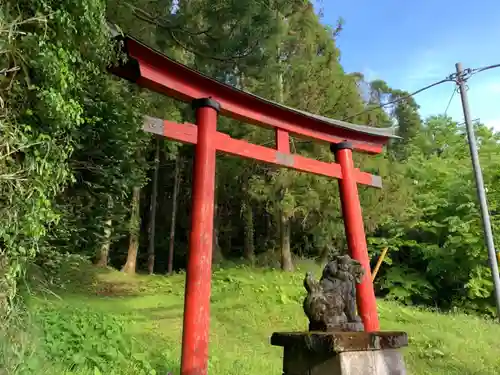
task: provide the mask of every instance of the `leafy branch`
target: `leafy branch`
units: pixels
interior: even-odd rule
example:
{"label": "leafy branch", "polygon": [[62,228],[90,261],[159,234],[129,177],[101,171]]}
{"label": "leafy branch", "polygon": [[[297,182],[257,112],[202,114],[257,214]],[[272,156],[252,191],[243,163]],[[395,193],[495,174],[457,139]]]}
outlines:
{"label": "leafy branch", "polygon": [[190,37],[198,37],[205,36],[213,42],[217,42],[223,39],[232,39],[239,22],[234,22],[227,34],[219,37],[214,36],[210,33],[214,28],[211,26],[203,30],[190,30],[177,24],[175,24],[170,20],[163,17],[157,17],[153,15],[145,10],[133,5],[128,2],[124,2],[125,5],[129,7],[136,18],[162,29],[166,31],[174,43],[181,48],[200,57],[221,62],[234,62],[245,58],[253,54],[261,43],[257,40],[249,46],[245,48],[243,52],[229,56],[220,56],[204,53],[194,46],[190,46],[180,40],[177,33],[187,34]]}

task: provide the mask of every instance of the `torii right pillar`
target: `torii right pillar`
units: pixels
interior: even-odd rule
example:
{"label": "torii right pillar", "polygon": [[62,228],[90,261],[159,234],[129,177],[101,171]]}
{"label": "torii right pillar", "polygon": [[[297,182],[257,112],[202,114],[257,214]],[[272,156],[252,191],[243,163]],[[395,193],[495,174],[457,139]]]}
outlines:
{"label": "torii right pillar", "polygon": [[330,145],[341,170],[341,175],[338,181],[348,247],[352,258],[360,262],[365,271],[362,281],[357,286],[357,301],[358,311],[364,325],[365,332],[319,332],[273,333],[270,344],[284,348],[283,367],[283,375],[406,375],[406,369],[402,353],[399,349],[408,345],[408,335],[404,332],[380,332],[374,290],[372,281],[361,207],[358,192],[356,178],[357,171],[354,167],[352,156],[352,146],[348,141]]}
{"label": "torii right pillar", "polygon": [[338,179],[339,183],[340,196],[348,248],[352,258],[360,262],[365,271],[365,274],[360,284],[357,285],[357,300],[358,312],[363,322],[365,331],[370,332],[375,332],[380,330],[380,326],[378,318],[375,294],[371,276],[370,263],[368,252],[361,208],[355,175],[355,170],[352,155],[353,145],[348,142],[342,142],[340,143],[331,145],[331,150],[335,156],[336,162],[340,165],[341,169],[342,177]]}

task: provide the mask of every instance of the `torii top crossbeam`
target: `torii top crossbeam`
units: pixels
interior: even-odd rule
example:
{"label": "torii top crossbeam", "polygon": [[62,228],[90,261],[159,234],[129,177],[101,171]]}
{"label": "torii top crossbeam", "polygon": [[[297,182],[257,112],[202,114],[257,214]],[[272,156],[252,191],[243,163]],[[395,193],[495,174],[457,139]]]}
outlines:
{"label": "torii top crossbeam", "polygon": [[331,143],[337,143],[348,140],[356,150],[371,153],[379,153],[390,138],[396,138],[392,128],[377,128],[352,124],[342,121],[328,118],[292,108],[283,105],[235,88],[208,77],[186,66],[175,61],[143,44],[130,36],[123,36],[123,40],[126,53],[130,59],[129,64],[113,69],[113,73],[139,85],[182,101],[190,102],[198,98],[211,98],[220,103],[222,115],[238,120],[252,124],[280,129],[289,133]]}
{"label": "torii top crossbeam", "polygon": [[[348,247],[352,257],[360,262],[366,272],[362,281],[357,287],[358,309],[366,331],[375,331],[379,329],[375,296],[370,271],[370,266],[357,187],[358,183],[375,187],[382,187],[380,178],[355,168],[352,159],[352,150],[375,154],[380,153],[390,138],[397,138],[391,129],[381,129],[351,124],[327,118],[284,106],[214,80],[181,64],[150,48],[131,37],[120,35],[112,28],[115,35],[122,39],[124,50],[128,56],[127,63],[109,69],[113,74],[134,82],[139,85],[182,101],[192,102],[196,113],[196,124],[178,123],[146,116],[144,129],[149,132],[196,146],[193,181],[190,244],[186,278],[181,375],[206,375],[208,366],[208,343],[214,199],[216,152],[219,151],[276,165],[338,179]],[[216,131],[218,113],[244,122],[275,129],[276,145],[274,149],[231,138],[229,135]],[[290,134],[331,144],[337,163],[326,163],[291,153],[289,139]]]}

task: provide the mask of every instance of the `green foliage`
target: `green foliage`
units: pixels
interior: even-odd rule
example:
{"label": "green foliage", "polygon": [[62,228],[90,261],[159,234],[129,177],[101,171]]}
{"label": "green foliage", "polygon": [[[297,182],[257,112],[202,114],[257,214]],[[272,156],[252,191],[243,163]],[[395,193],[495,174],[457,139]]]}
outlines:
{"label": "green foliage", "polygon": [[[492,284],[484,242],[471,165],[462,131],[450,119],[438,117],[428,119],[423,130],[416,137],[409,157],[405,164],[404,177],[409,181],[413,181],[416,190],[406,202],[406,215],[399,222],[389,218],[387,223],[379,227],[377,237],[371,239],[371,243],[379,248],[389,245],[390,264],[386,273],[381,276],[382,281],[378,286],[389,295],[407,302],[420,302],[447,308],[460,306],[479,309],[484,312],[491,312]],[[495,176],[488,172],[495,161],[495,152],[488,150],[496,141],[497,135],[482,129],[481,159],[485,173],[485,180],[490,181]],[[496,194],[487,193],[493,208],[497,204]],[[493,217],[494,226],[497,219]]]}
{"label": "green foliage", "polygon": [[[346,74],[339,60],[340,53],[335,40],[338,32],[322,24],[310,1],[181,1],[173,12],[174,1],[56,0],[8,1],[0,9],[0,30],[5,37],[0,42],[0,196],[0,311],[6,310],[16,294],[16,283],[35,260],[55,287],[66,284],[55,271],[63,261],[97,258],[118,268],[125,263],[127,236],[140,233],[137,266],[143,268],[149,207],[157,203],[156,237],[156,273],[166,268],[173,203],[174,160],[179,153],[183,157],[175,234],[175,268],[185,268],[190,224],[191,201],[192,149],[169,141],[162,143],[157,202],[152,202],[150,177],[154,143],[141,129],[143,114],[181,122],[194,122],[192,111],[185,105],[114,78],[105,69],[118,60],[105,23],[106,17],[131,34],[183,63],[231,85],[302,110],[377,127],[395,126],[403,140],[392,143],[386,153],[378,156],[354,155],[357,168],[381,175],[385,187],[380,190],[358,187],[372,257],[388,245],[389,253],[378,277],[378,293],[408,303],[424,304],[446,308],[459,307],[491,313],[492,289],[468,154],[462,128],[449,119],[435,116],[422,122],[415,100],[380,79],[368,83],[360,73]],[[259,265],[278,266],[283,257],[275,250],[289,244],[295,256],[323,261],[346,247],[337,181],[223,156],[219,156],[217,166],[215,244],[225,258],[233,261],[243,256]],[[499,135],[480,125],[476,126],[496,241],[500,241],[500,205],[498,165],[500,161]],[[273,132],[220,117],[218,130],[260,145],[274,147]],[[290,146],[293,153],[328,162],[334,162],[328,146],[292,137]],[[131,212],[134,189],[140,192],[139,205]]]}
{"label": "green foliage", "polygon": [[15,295],[15,279],[25,271],[25,263],[37,253],[51,223],[57,223],[59,215],[53,206],[53,199],[72,178],[68,162],[78,136],[78,130],[86,124],[83,108],[82,93],[89,82],[95,81],[103,68],[111,61],[109,40],[104,28],[103,3],[98,1],[72,2],[21,1],[15,5],[9,2],[3,7],[1,24],[8,35],[3,55],[2,67],[12,72],[2,79],[2,100],[4,104],[4,115],[1,120],[2,131],[1,152],[2,171],[8,178],[2,180],[2,222],[0,226],[1,254],[6,260],[6,276],[9,286],[9,299]]}
{"label": "green foliage", "polygon": [[[367,83],[359,73],[346,74],[340,63],[335,31],[322,24],[310,1],[180,1],[172,12],[173,1],[69,0],[7,0],[0,10],[0,105],[0,315],[0,351],[7,368],[14,373],[76,373],[143,374],[166,373],[164,361],[171,369],[178,365],[184,275],[147,277],[123,275],[106,269],[99,275],[86,261],[108,246],[112,266],[119,268],[124,263],[127,235],[141,233],[137,263],[143,269],[147,207],[157,203],[156,273],[165,268],[172,213],[175,155],[183,156],[175,234],[175,268],[185,268],[191,209],[192,148],[164,141],[161,153],[159,194],[157,202],[150,202],[149,168],[153,152],[151,138],[140,130],[144,114],[176,121],[194,121],[190,108],[112,77],[105,70],[118,59],[105,22],[106,16],[126,31],[181,62],[233,86],[306,111],[378,127],[395,126],[403,140],[391,144],[387,153],[377,156],[355,155],[355,166],[380,175],[385,183],[382,190],[359,188],[370,251],[373,259],[386,247],[390,249],[376,281],[378,295],[404,303],[493,314],[491,272],[488,265],[464,130],[448,118],[434,116],[422,122],[415,101],[380,79]],[[214,266],[212,303],[214,315],[210,372],[224,374],[281,372],[280,356],[269,356],[267,337],[272,330],[304,329],[305,325],[300,303],[303,296],[302,273],[283,274],[275,270],[285,261],[276,249],[283,222],[292,228],[288,239],[298,267],[318,270],[299,257],[323,261],[346,247],[336,181],[227,157],[218,157],[215,235],[226,261],[240,262],[241,255],[265,269],[257,270],[243,265],[228,271]],[[442,316],[381,301],[380,310],[384,327],[407,330],[413,339],[408,358],[413,373],[496,374],[499,364],[494,352],[480,352],[481,346],[494,347],[498,333],[489,321],[458,314]],[[477,132],[496,242],[500,242],[499,135],[478,124]],[[52,304],[35,299],[38,330],[25,321],[14,298],[26,269],[33,276],[40,272],[44,291],[57,290],[63,298]],[[220,117],[218,130],[260,145],[274,147],[273,132]],[[327,162],[334,162],[327,145],[291,138],[292,152]],[[133,193],[141,189],[140,204],[131,212]],[[464,326],[479,338],[475,344],[464,333]],[[27,332],[41,336],[41,342],[27,339]],[[466,356],[473,345],[475,356]]]}
{"label": "green foliage", "polygon": [[388,291],[387,298],[410,305],[413,303],[413,299],[417,296],[426,301],[430,301],[434,289],[426,279],[420,274],[413,270],[402,265],[398,267],[391,267],[386,273],[380,285],[381,288]]}
{"label": "green foliage", "polygon": [[115,369],[119,368],[123,369],[128,368],[136,370],[136,374],[151,375],[157,374],[141,352],[141,348],[134,344],[127,334],[125,323],[114,317],[107,316],[89,309],[80,309],[76,310],[70,307],[62,308],[45,308],[37,311],[37,319],[42,327],[44,340],[42,347],[48,359],[65,365],[74,370],[81,368],[92,368],[97,373],[117,373]]}
{"label": "green foliage", "polygon": [[[146,179],[145,173],[147,165],[142,155],[148,146],[147,137],[140,128],[142,114],[145,107],[144,100],[129,87],[119,83],[102,74],[100,86],[88,87],[90,96],[86,101],[86,112],[89,129],[84,132],[71,158],[70,165],[74,172],[75,182],[67,188],[64,195],[59,196],[57,202],[60,210],[63,214],[65,225],[54,228],[51,236],[58,249],[71,251],[75,246],[91,255],[95,254],[104,240],[106,225],[106,221],[110,220],[114,223],[112,239],[115,241],[128,233],[128,228],[125,224],[129,209],[131,193],[134,186],[143,186]],[[92,146],[98,142],[102,145],[97,148]]]}
{"label": "green foliage", "polygon": [[[133,96],[124,85],[115,81],[105,73],[105,68],[114,60],[112,44],[104,16],[105,2],[99,0],[69,1],[35,1],[7,2],[1,13],[2,32],[7,34],[2,51],[2,68],[11,73],[2,78],[1,91],[2,102],[0,171],[5,178],[0,179],[1,202],[0,253],[4,263],[2,280],[8,287],[8,299],[14,298],[16,281],[36,254],[48,251],[54,246],[60,249],[86,248],[92,252],[92,243],[81,243],[81,238],[93,238],[93,233],[101,231],[103,218],[113,214],[101,212],[102,202],[107,202],[120,218],[127,214],[124,202],[132,184],[143,181],[141,161],[135,157],[135,151],[141,149],[144,136],[139,132],[141,100],[133,100],[132,106],[122,99]],[[96,149],[96,141],[104,141]]]}

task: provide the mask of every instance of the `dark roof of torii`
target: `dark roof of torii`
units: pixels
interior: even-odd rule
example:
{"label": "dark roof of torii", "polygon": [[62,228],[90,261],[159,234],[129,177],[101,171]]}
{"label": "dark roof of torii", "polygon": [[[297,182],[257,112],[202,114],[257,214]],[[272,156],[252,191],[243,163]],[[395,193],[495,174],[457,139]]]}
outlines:
{"label": "dark roof of torii", "polygon": [[[395,134],[395,128],[390,127],[386,128],[378,128],[364,125],[354,124],[344,121],[330,118],[294,108],[282,104],[262,97],[254,94],[248,91],[230,86],[233,90],[241,92],[253,97],[259,100],[273,105],[274,106],[282,108],[323,122],[334,127],[338,127],[372,135],[374,135],[392,138],[401,138]],[[216,81],[216,80],[201,73],[197,71],[197,73],[206,77],[211,80]]]}
{"label": "dark roof of torii", "polygon": [[[142,49],[146,53],[153,55],[164,62],[176,67],[185,73],[191,75],[194,79],[205,82],[205,84],[216,85],[224,88],[225,91],[230,90],[236,95],[243,95],[254,101],[258,101],[264,105],[273,107],[279,110],[304,117],[311,120],[311,123],[322,123],[331,127],[338,129],[340,133],[347,133],[363,135],[370,137],[375,137],[371,142],[380,143],[375,139],[384,138],[382,139],[399,138],[395,133],[395,128],[378,128],[362,125],[354,124],[339,120],[329,118],[286,106],[251,93],[228,85],[216,80],[190,68],[150,48],[131,36],[122,34],[115,26],[110,24],[111,33],[115,37],[119,37],[127,41],[132,41]],[[113,69],[114,73],[119,75],[130,80],[130,73],[122,72],[118,69]],[[338,137],[343,137],[339,133]]]}
{"label": "dark roof of torii", "polygon": [[337,127],[343,128],[355,131],[372,135],[377,135],[385,137],[394,138],[401,138],[395,134],[395,128],[390,127],[386,128],[379,128],[363,125],[354,124],[344,121],[330,118],[286,106],[282,104],[266,99],[245,91],[246,93],[262,100],[268,102],[272,104],[303,115],[327,123],[332,126]]}

